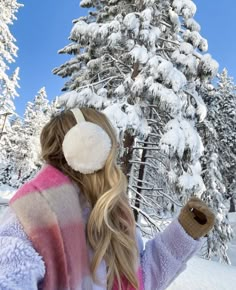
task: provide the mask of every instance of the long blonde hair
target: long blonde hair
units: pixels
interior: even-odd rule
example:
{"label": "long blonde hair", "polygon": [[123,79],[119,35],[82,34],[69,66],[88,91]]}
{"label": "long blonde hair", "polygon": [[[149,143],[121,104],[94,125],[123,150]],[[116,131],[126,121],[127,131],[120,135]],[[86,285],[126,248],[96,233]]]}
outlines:
{"label": "long blonde hair", "polygon": [[124,277],[135,289],[138,289],[137,269],[138,261],[138,253],[135,235],[135,220],[127,198],[127,183],[126,178],[116,163],[117,153],[117,140],[113,129],[105,115],[93,109],[87,108],[80,108],[86,120],[95,123],[104,129],[110,137],[112,143],[112,147],[104,168],[92,174],[82,174],[73,170],[66,162],[62,149],[62,142],[67,131],[75,125],[76,121],[71,111],[64,111],[50,120],[43,129],[41,133],[40,139],[42,151],[42,157],[47,163],[52,165],[60,170],[76,182],[92,208],[88,221],[86,230],[88,240],[94,252],[94,256],[91,263],[90,268],[94,282],[97,281],[95,272],[103,258],[107,266],[107,289],[112,289],[114,281],[116,278],[120,289],[121,290],[121,281]]}

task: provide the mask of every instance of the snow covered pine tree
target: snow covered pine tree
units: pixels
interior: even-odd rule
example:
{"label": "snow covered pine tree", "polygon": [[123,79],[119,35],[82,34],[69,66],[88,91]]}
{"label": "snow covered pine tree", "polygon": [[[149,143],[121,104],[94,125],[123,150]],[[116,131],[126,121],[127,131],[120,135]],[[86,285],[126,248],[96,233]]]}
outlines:
{"label": "snow covered pine tree", "polygon": [[50,104],[47,98],[45,87],[42,87],[38,92],[33,101],[33,103],[28,101],[24,115],[24,120],[23,127],[25,136],[23,141],[26,143],[24,147],[26,148],[27,152],[26,156],[24,160],[24,164],[21,176],[19,182],[23,183],[29,179],[41,168],[42,162],[40,159],[40,134],[42,127],[46,124],[54,110],[54,103]]}
{"label": "snow covered pine tree", "polygon": [[221,74],[217,75],[218,79],[218,83],[216,88],[215,95],[211,98],[210,102],[209,107],[213,115],[213,118],[215,122],[215,125],[220,142],[218,143],[219,147],[219,153],[221,157],[222,162],[221,163],[222,165],[221,170],[226,187],[226,191],[231,202],[231,206],[236,212],[234,202],[236,202],[236,194],[235,190],[236,186],[236,179],[235,175],[236,169],[236,106],[236,86],[234,83],[232,78],[228,76],[228,73],[226,69],[224,69]]}
{"label": "snow covered pine tree", "polygon": [[198,92],[201,85],[211,80],[217,74],[218,64],[206,52],[208,48],[207,41],[199,34],[200,26],[193,18],[196,11],[196,5],[190,0],[159,1],[151,0],[125,1],[112,0],[107,1],[84,0],[80,3],[82,7],[93,8],[88,15],[75,20],[70,36],[71,43],[58,52],[71,54],[73,58],[54,70],[54,73],[62,77],[70,77],[63,88],[65,92],[60,99],[61,104],[68,108],[79,106],[85,106],[94,107],[101,110],[109,117],[117,131],[120,144],[120,161],[129,179],[130,198],[136,217],[141,222],[146,220],[152,233],[156,230],[157,220],[180,208],[181,202],[185,202],[188,197],[193,194],[201,196],[206,189],[201,176],[201,167],[199,159],[203,153],[203,146],[195,125],[206,117],[206,107]]}
{"label": "snow covered pine tree", "polygon": [[231,78],[228,77],[226,68],[222,73],[218,75],[218,85],[214,88],[211,84],[201,88],[203,97],[208,109],[208,115],[200,127],[200,133],[203,139],[205,149],[205,153],[202,159],[203,169],[203,179],[207,190],[203,193],[203,198],[214,208],[217,213],[216,218],[216,225],[213,231],[207,238],[207,246],[202,253],[208,258],[216,256],[227,263],[230,263],[227,253],[227,243],[232,239],[232,228],[230,227],[227,215],[229,208],[227,199],[230,199],[231,208],[233,208],[233,202],[235,179],[235,148],[236,142],[235,135],[236,121],[235,117],[236,107],[235,86]]}
{"label": "snow covered pine tree", "polygon": [[0,11],[0,35],[1,39],[0,54],[0,183],[6,181],[8,176],[7,170],[9,163],[8,164],[7,153],[11,146],[11,144],[7,134],[10,130],[9,116],[15,113],[15,109],[13,101],[14,97],[18,95],[16,91],[18,87],[18,80],[19,68],[16,68],[12,76],[8,76],[7,72],[9,69],[9,65],[12,64],[17,56],[17,52],[18,48],[15,44],[15,39],[11,33],[9,27],[13,22],[16,18],[15,14],[19,11],[18,10],[22,5],[18,3],[14,0],[11,1],[7,0],[1,0]]}

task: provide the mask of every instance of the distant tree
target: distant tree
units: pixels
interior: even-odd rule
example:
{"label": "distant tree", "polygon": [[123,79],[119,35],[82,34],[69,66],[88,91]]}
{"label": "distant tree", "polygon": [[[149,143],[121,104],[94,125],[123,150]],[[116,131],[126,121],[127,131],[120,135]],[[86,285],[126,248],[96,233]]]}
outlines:
{"label": "distant tree", "polygon": [[11,145],[7,151],[7,165],[5,169],[5,174],[4,179],[7,184],[12,187],[15,188],[19,187],[22,183],[22,176],[27,168],[28,165],[26,161],[29,151],[27,145],[25,132],[23,127],[23,123],[21,119],[17,115],[11,122],[11,128],[8,134],[8,137]]}
{"label": "distant tree", "polygon": [[4,114],[14,112],[15,108],[13,103],[13,99],[17,94],[16,89],[18,86],[18,77],[19,69],[17,68],[13,74],[10,78],[7,73],[9,69],[9,64],[12,64],[17,56],[17,52],[18,48],[15,44],[16,41],[10,31],[9,26],[13,24],[13,21],[17,19],[15,15],[18,11],[18,10],[22,5],[15,0],[10,1],[8,0],[1,0],[0,27],[0,35],[1,39],[0,54],[0,112],[1,116]]}
{"label": "distant tree", "polygon": [[40,133],[43,127],[49,119],[51,114],[51,107],[48,100],[45,88],[43,86],[39,91],[32,102],[28,102],[26,108],[24,115],[24,119],[23,128],[24,133],[25,145],[27,152],[25,159],[25,163],[26,165],[23,172],[21,172],[20,182],[24,182],[24,181],[29,179],[33,175],[41,168],[42,162],[40,159]]}
{"label": "distant tree", "polygon": [[15,111],[15,107],[13,101],[14,97],[18,96],[16,90],[19,86],[18,81],[19,68],[16,68],[12,75],[8,74],[9,67],[15,60],[17,53],[18,48],[15,44],[15,39],[11,33],[9,28],[13,23],[16,18],[15,14],[19,11],[18,10],[22,5],[18,3],[14,0],[11,1],[7,0],[1,0],[0,9],[0,37],[1,41],[0,50],[0,183],[1,181],[5,182],[7,180],[4,177],[6,173],[7,159],[7,153],[11,146],[8,134],[10,131],[10,125],[9,116],[13,115]]}
{"label": "distant tree", "polygon": [[7,140],[4,135],[3,139],[5,143],[4,150],[5,157],[4,165],[0,169],[2,173],[0,178],[1,182],[16,188],[27,181],[29,179],[41,168],[42,164],[40,157],[40,139],[39,139],[42,128],[50,118],[51,114],[56,112],[57,101],[55,100],[51,105],[48,100],[45,88],[43,86],[39,91],[32,102],[28,102],[26,108],[23,121],[18,117],[13,118],[9,125]]}
{"label": "distant tree", "polygon": [[[8,139],[8,132],[10,132],[10,122],[9,117],[11,117],[15,115],[15,107],[12,99],[14,96],[18,96],[17,91],[16,93],[16,88],[19,87],[18,82],[18,80],[19,68],[17,68],[9,79],[9,84],[8,88],[4,87],[4,84],[0,89],[0,147],[1,151],[0,155],[0,159],[6,159],[6,156],[4,156],[5,148],[5,146],[10,146],[10,142]],[[1,85],[1,81],[0,79],[0,83]],[[1,93],[2,90],[2,95]]]}
{"label": "distant tree", "polygon": [[8,118],[8,114],[2,114],[4,115],[0,115],[0,117],[4,117],[4,119],[2,123],[0,123],[1,127],[2,125],[0,136],[0,184],[8,184],[10,174],[9,167],[9,158],[8,160],[9,151],[12,150],[12,146],[11,142],[9,138],[9,134],[11,130],[10,123]]}
{"label": "distant tree", "polygon": [[203,194],[203,198],[211,207],[215,209],[216,213],[216,223],[214,228],[212,232],[208,234],[207,239],[207,247],[204,256],[208,258],[213,258],[211,257],[216,256],[220,258],[220,260],[230,264],[229,256],[227,255],[228,243],[233,237],[233,232],[228,220],[228,211],[224,203],[224,198],[225,190],[224,186],[222,182],[222,178],[221,174],[218,170],[218,154],[212,153],[208,161],[207,170],[204,180],[207,187],[207,191]]}
{"label": "distant tree", "polygon": [[201,135],[203,139],[205,150],[203,157],[201,159],[203,170],[203,179],[207,190],[206,190],[202,196],[203,200],[205,200],[209,206],[213,208],[216,214],[216,223],[214,228],[212,232],[207,235],[205,248],[204,246],[202,250],[203,256],[209,259],[215,256],[219,257],[220,260],[225,262],[230,263],[227,253],[228,246],[228,242],[232,239],[232,229],[229,224],[228,215],[228,209],[226,206],[226,188],[223,176],[224,172],[225,171],[221,172],[222,166],[220,166],[221,160],[221,156],[219,150],[219,137],[216,130],[217,126],[215,128],[214,120],[210,119],[210,115],[208,117],[201,126]]}
{"label": "distant tree", "polygon": [[219,170],[222,174],[223,182],[226,188],[225,196],[231,200],[231,205],[233,209],[234,205],[234,201],[233,201],[235,193],[236,182],[234,173],[236,170],[236,134],[235,130],[236,124],[236,87],[234,83],[232,78],[229,77],[226,69],[224,69],[221,74],[217,74],[218,82],[216,87],[205,93],[204,98],[208,108],[208,123],[215,128],[215,133],[217,137],[215,141],[215,152],[217,152],[219,161]]}
{"label": "distant tree", "polygon": [[48,101],[45,87],[44,87],[39,90],[34,99],[32,103],[30,101],[27,105],[24,116],[25,120],[24,124],[27,129],[27,131],[30,136],[35,135],[39,135],[42,126],[40,125],[46,123],[49,117],[50,111],[50,106],[49,101]]}
{"label": "distant tree", "polygon": [[218,76],[218,83],[216,89],[215,94],[209,101],[209,106],[211,111],[212,117],[214,120],[217,133],[220,141],[218,145],[219,145],[219,153],[221,160],[221,169],[220,167],[226,188],[226,192],[227,196],[231,201],[231,206],[234,202],[236,182],[235,174],[236,170],[236,103],[236,86],[234,83],[232,78],[228,76],[228,72],[225,68]]}
{"label": "distant tree", "polygon": [[58,97],[57,97],[49,103],[48,111],[47,112],[47,116],[49,117],[54,115],[60,112],[61,107],[58,100]]}
{"label": "distant tree", "polygon": [[207,249],[203,254],[208,257],[217,256],[226,263],[230,263],[227,253],[227,243],[232,239],[232,230],[230,226],[227,214],[229,209],[227,205],[227,199],[230,199],[230,209],[234,211],[235,186],[236,154],[235,156],[236,135],[235,137],[236,120],[235,116],[236,112],[236,101],[235,88],[232,78],[228,77],[227,69],[224,69],[222,73],[217,75],[218,81],[216,87],[209,86],[204,88],[202,92],[203,97],[207,105],[208,111],[207,119],[203,123],[200,129],[205,149],[204,155],[202,159],[203,171],[203,179],[207,189],[203,196],[207,203],[213,207],[216,212],[216,225],[212,233],[207,236]]}

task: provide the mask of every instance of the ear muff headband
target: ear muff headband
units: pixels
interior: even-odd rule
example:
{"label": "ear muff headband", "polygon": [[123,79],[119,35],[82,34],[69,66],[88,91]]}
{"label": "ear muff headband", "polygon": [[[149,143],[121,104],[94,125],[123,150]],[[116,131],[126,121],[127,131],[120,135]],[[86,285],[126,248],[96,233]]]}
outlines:
{"label": "ear muff headband", "polygon": [[101,127],[94,123],[86,121],[80,109],[76,108],[71,110],[75,117],[77,124],[68,131],[65,136],[62,145],[62,149],[66,160],[68,164],[71,168],[84,174],[90,174],[95,172],[103,168],[109,155],[111,148],[111,140],[107,133]]}
{"label": "ear muff headband", "polygon": [[77,122],[77,124],[81,123],[81,122],[85,121],[85,119],[82,113],[82,112],[79,108],[75,108],[70,110],[73,114]]}

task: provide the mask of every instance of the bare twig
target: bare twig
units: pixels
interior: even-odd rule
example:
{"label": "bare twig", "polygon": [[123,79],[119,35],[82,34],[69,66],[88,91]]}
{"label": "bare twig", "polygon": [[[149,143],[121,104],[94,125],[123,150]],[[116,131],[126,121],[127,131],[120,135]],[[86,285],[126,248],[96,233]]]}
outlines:
{"label": "bare twig", "polygon": [[162,20],[161,20],[158,22],[170,28],[173,27],[171,25]]}
{"label": "bare twig", "polygon": [[149,215],[139,208],[138,208],[133,205],[131,205],[132,208],[137,211],[141,214],[148,220],[150,224],[154,226],[154,227],[158,229],[158,231],[162,231],[161,230],[156,223],[157,222],[153,219],[149,217]]}
{"label": "bare twig", "polygon": [[89,87],[95,86],[101,83],[105,82],[109,82],[114,79],[123,79],[123,78],[116,76],[111,76],[113,77],[109,77],[97,82],[88,84],[78,88],[78,90],[80,90],[84,88]]}
{"label": "bare twig", "polygon": [[138,147],[140,146],[136,146],[132,148],[134,149],[138,149],[136,150],[140,149],[141,151],[141,149],[152,150],[160,151],[160,148],[156,147],[140,147],[142,146]]}
{"label": "bare twig", "polygon": [[180,44],[174,41],[168,39],[160,38],[162,37],[158,38],[163,41],[169,42],[178,46],[180,45]]}

